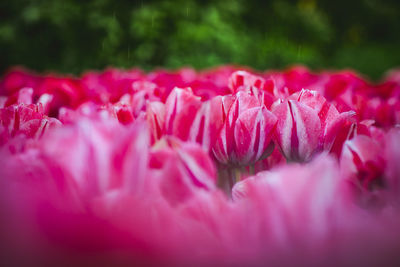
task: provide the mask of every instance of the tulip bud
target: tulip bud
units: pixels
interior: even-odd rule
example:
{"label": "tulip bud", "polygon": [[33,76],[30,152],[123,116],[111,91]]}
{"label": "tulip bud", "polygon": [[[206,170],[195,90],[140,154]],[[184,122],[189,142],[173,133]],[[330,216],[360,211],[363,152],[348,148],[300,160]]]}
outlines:
{"label": "tulip bud", "polygon": [[229,109],[225,123],[218,138],[213,150],[215,156],[222,164],[247,165],[253,163],[271,153],[273,146],[271,142],[271,138],[277,121],[276,116],[266,109],[264,105],[258,101],[256,97],[245,92],[237,92],[235,100]]}
{"label": "tulip bud", "polygon": [[288,160],[301,161],[309,160],[318,146],[318,141],[321,134],[321,123],[316,113],[311,108],[296,101],[290,100],[281,104],[272,112],[277,116],[278,120],[276,131],[276,141],[281,151]]}
{"label": "tulip bud", "polygon": [[201,145],[205,151],[209,151],[214,144],[224,122],[225,113],[224,108],[224,104],[227,100],[226,97],[217,96],[207,101],[202,103],[199,109],[194,117],[193,122],[191,126],[189,136],[189,140],[197,143]]}
{"label": "tulip bud", "polygon": [[276,133],[276,140],[279,147],[286,158],[291,161],[308,161],[317,152],[325,150],[330,151],[336,137],[342,128],[345,127],[347,120],[353,116],[354,112],[349,112],[339,113],[334,106],[327,102],[325,98],[315,91],[303,90],[298,94],[292,95],[289,99],[278,105],[274,108],[273,113],[278,117],[278,121]]}
{"label": "tulip bud", "polygon": [[191,92],[190,88],[183,89],[175,88],[170,94],[166,100],[165,109],[165,130],[166,134],[172,135],[177,137],[184,141],[188,140],[191,126],[193,121],[193,117],[201,106],[201,99],[197,97]]}
{"label": "tulip bud", "polygon": [[198,144],[187,142],[185,143],[170,137],[161,140],[154,146],[150,156],[150,168],[155,176],[159,176],[160,182],[160,188],[161,192],[171,205],[175,205],[189,198],[193,195],[202,190],[213,190],[216,188],[215,183],[215,170],[213,162],[206,152]]}

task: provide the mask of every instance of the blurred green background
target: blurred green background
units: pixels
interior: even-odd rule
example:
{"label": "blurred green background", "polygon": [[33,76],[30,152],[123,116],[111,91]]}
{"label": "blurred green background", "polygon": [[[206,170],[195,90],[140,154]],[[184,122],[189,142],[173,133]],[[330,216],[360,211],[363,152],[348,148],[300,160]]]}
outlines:
{"label": "blurred green background", "polygon": [[251,66],[256,69],[282,68],[295,63],[301,63],[313,69],[328,68],[353,68],[374,79],[379,78],[387,69],[400,66],[400,0],[298,0],[294,1],[284,0],[263,1],[239,0],[224,1],[190,0],[165,1],[149,0],[134,1],[90,0],[34,1],[14,0],[0,2],[0,71],[4,72],[9,66],[19,64],[38,71],[54,71],[78,74],[87,69],[104,69],[107,65],[126,68],[137,66],[148,70],[156,67],[177,68],[183,66],[202,68],[229,63]]}

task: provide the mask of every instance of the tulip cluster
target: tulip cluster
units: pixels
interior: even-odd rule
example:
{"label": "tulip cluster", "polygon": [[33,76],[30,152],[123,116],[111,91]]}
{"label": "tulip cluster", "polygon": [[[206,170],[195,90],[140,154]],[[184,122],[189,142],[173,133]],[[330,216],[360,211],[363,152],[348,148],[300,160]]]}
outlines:
{"label": "tulip cluster", "polygon": [[299,65],[281,72],[276,71],[258,72],[245,68],[225,66],[199,72],[187,68],[172,72],[162,70],[146,73],[138,69],[128,70],[108,69],[102,72],[88,72],[79,77],[60,76],[55,74],[39,75],[20,68],[11,69],[0,81],[0,204],[3,260],[10,266],[53,265],[59,263],[79,265],[146,265],[179,266],[197,265],[236,266],[285,265],[324,266],[386,266],[400,264],[400,128],[400,71],[391,71],[380,84],[372,83],[351,71],[314,73]]}

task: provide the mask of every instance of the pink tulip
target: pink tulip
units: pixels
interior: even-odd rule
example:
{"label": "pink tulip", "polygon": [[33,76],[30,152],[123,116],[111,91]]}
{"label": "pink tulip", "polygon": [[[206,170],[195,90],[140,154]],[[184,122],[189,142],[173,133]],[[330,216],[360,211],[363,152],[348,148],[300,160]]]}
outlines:
{"label": "pink tulip", "polygon": [[[360,78],[357,74],[351,71],[344,71],[337,73],[329,73],[328,80],[324,87],[323,92],[324,96],[329,100],[336,100],[336,101],[340,99],[344,96],[343,100],[347,101],[347,105],[348,104],[352,105],[348,101],[352,101],[351,99],[347,98],[348,94],[353,94],[356,92],[364,90],[368,88],[367,83]],[[354,105],[350,107],[354,109]]]}
{"label": "pink tulip", "polygon": [[62,78],[50,76],[44,79],[37,88],[36,93],[40,96],[44,94],[47,94],[51,96],[51,100],[49,104],[49,115],[54,117],[58,115],[58,111],[60,107],[68,107],[75,108],[81,104],[85,99],[84,91],[80,84],[78,80],[70,78],[62,77]]}
{"label": "pink tulip", "polygon": [[173,135],[185,141],[188,139],[193,118],[196,113],[201,106],[201,102],[200,98],[195,96],[191,91],[190,88],[181,89],[175,88],[168,97],[166,101],[165,108],[165,134]]}
{"label": "pink tulip", "polygon": [[341,131],[337,135],[331,149],[331,153],[335,155],[338,158],[340,158],[344,143],[358,135],[363,135],[371,137],[372,136],[382,134],[377,132],[381,130],[379,130],[372,125],[376,122],[369,120],[365,120],[360,122],[356,122],[352,120],[347,120],[344,124]]}
{"label": "pink tulip", "polygon": [[146,110],[146,103],[149,101],[159,101],[161,100],[159,96],[160,93],[159,90],[155,84],[147,82],[141,82],[137,81],[132,84],[134,91],[134,95],[126,95],[122,96],[119,102],[125,103],[130,105],[132,110],[133,116],[135,117],[139,116],[139,113]]}
{"label": "pink tulip", "polygon": [[202,103],[195,115],[190,129],[188,140],[200,144],[203,148],[207,152],[211,150],[215,143],[217,139],[224,122],[225,113],[224,108],[232,100],[228,97],[216,96],[209,100]]}
{"label": "pink tulip", "polygon": [[267,156],[272,152],[273,146],[271,140],[277,119],[263,104],[258,98],[246,92],[237,92],[235,99],[229,109],[223,126],[221,132],[213,149],[214,154],[218,161],[224,164],[247,165]]}
{"label": "pink tulip", "polygon": [[192,93],[190,88],[182,89],[175,88],[171,93],[168,98],[165,105],[165,134],[175,136],[184,141],[190,141],[198,143],[203,147],[205,151],[209,151],[216,141],[219,132],[224,122],[225,113],[224,109],[231,101],[229,97],[216,96],[209,100],[202,102],[199,97],[196,96]]}
{"label": "pink tulip", "polygon": [[244,87],[251,87],[253,86],[263,91],[272,92],[274,88],[274,84],[272,80],[266,80],[263,78],[259,76],[257,76],[245,71],[235,71],[231,76],[229,80],[229,86],[234,93],[235,93],[240,90]]}
{"label": "pink tulip", "polygon": [[[69,262],[79,265],[87,253],[93,255],[86,260],[97,264],[100,258],[114,263],[119,260],[113,256],[114,252],[133,254],[126,259],[130,262],[158,262],[158,257],[167,258],[168,252],[171,248],[176,248],[169,236],[172,230],[166,234],[152,227],[152,234],[147,233],[148,225],[161,223],[148,214],[150,209],[157,213],[162,220],[164,226],[173,225],[170,217],[166,216],[168,208],[159,196],[152,194],[154,180],[150,180],[148,168],[148,138],[144,124],[135,124],[130,127],[124,127],[115,122],[106,122],[83,119],[73,125],[69,125],[46,134],[39,142],[37,147],[16,155],[10,155],[1,150],[0,170],[1,182],[0,213],[9,215],[2,222],[2,230],[6,230],[7,234],[2,240],[10,253],[2,259],[22,264],[26,258],[32,266],[40,265],[43,260],[47,262]],[[23,261],[14,255],[23,251],[26,257]]]}
{"label": "pink tulip", "polygon": [[186,200],[201,190],[216,190],[215,179],[216,175],[214,165],[207,153],[201,147],[194,143],[183,143],[177,139],[167,138],[158,142],[152,150],[150,157],[150,167],[154,176],[159,176],[160,182],[160,188],[161,192],[170,203],[174,205]]}
{"label": "pink tulip", "polygon": [[[247,235],[255,239],[260,238],[261,244],[268,244],[270,255],[259,252],[271,260],[275,258],[279,262],[285,265],[294,264],[296,258],[314,262],[325,261],[326,257],[332,260],[336,257],[340,257],[345,261],[350,260],[352,256],[339,252],[336,246],[344,241],[343,246],[347,247],[347,242],[354,242],[358,237],[354,237],[356,227],[363,228],[355,222],[360,223],[362,219],[360,210],[352,206],[352,199],[344,181],[341,177],[335,159],[325,156],[319,156],[306,165],[294,164],[280,167],[272,171],[261,172],[254,176],[237,183],[234,187],[232,193],[234,201],[242,210],[241,217],[249,218]],[[286,262],[285,255],[292,255]],[[368,235],[372,235],[372,231]]]}
{"label": "pink tulip", "polygon": [[379,142],[365,135],[359,135],[345,142],[343,148],[340,160],[341,164],[340,168],[342,172],[342,176],[349,180],[355,194],[358,198],[361,206],[372,206],[382,205],[385,200],[382,194],[385,182],[384,173],[386,163],[384,156],[384,149]]}
{"label": "pink tulip", "polygon": [[189,87],[191,83],[195,81],[196,77],[196,73],[193,69],[189,68],[183,68],[175,72],[172,72],[164,70],[159,70],[151,72],[147,76],[147,80],[157,85],[159,89],[161,101],[165,102],[175,87],[182,88]]}
{"label": "pink tulip", "polygon": [[57,131],[53,131],[46,136],[40,147],[46,157],[60,167],[64,174],[68,174],[77,188],[79,194],[90,197],[114,191],[124,193],[141,192],[145,186],[146,168],[148,155],[148,133],[145,125],[139,124],[124,128],[111,121],[99,121],[83,119],[71,125]]}
{"label": "pink tulip", "polygon": [[260,76],[257,76],[245,71],[235,71],[231,76],[229,82],[229,87],[231,88],[232,92],[236,93],[239,91],[246,91],[250,93],[259,98],[261,102],[263,102],[265,106],[269,109],[273,103],[277,100],[275,95],[277,94],[276,89],[274,81],[271,79],[265,79]]}
{"label": "pink tulip", "polygon": [[41,104],[37,105],[33,104],[25,105],[27,104],[19,104],[17,105],[12,105],[8,107],[0,109],[0,135],[1,137],[0,144],[4,144],[10,139],[16,136],[21,135],[25,136],[25,137],[38,139],[50,128],[58,127],[61,123],[55,118],[50,118],[44,115]]}
{"label": "pink tulip", "polygon": [[314,91],[302,90],[297,96],[293,95],[289,99],[278,105],[273,109],[273,113],[277,116],[278,120],[276,131],[276,140],[279,147],[286,158],[291,161],[307,161],[316,153],[324,150],[330,151],[336,137],[344,126],[347,120],[353,116],[355,112],[349,112],[339,113],[335,107],[328,102],[321,95]]}

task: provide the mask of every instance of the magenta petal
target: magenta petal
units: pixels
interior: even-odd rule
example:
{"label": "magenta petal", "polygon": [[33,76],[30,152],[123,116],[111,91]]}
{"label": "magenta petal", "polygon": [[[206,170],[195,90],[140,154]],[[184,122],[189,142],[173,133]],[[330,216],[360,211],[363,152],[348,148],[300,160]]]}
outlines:
{"label": "magenta petal", "polygon": [[399,144],[400,136],[400,129],[392,129],[387,135],[385,154],[387,161],[387,177],[388,189],[390,196],[390,201],[396,205],[394,206],[400,207],[400,166],[399,162],[400,154],[400,142]]}
{"label": "magenta petal", "polygon": [[262,157],[271,141],[272,134],[277,120],[275,116],[264,107],[260,107],[256,108],[251,108],[240,114],[236,122],[235,129],[235,135],[234,135],[236,147],[236,161],[240,164],[246,165],[254,162]]}
{"label": "magenta petal", "polygon": [[234,186],[232,194],[236,203],[254,203],[253,213],[259,209],[263,211],[266,236],[279,244],[289,244],[298,238],[304,238],[311,243],[327,235],[333,234],[332,230],[340,224],[346,216],[351,214],[352,207],[349,202],[350,198],[345,188],[344,181],[340,178],[337,164],[334,159],[326,156],[321,156],[316,158],[307,165],[294,164],[281,167],[273,171],[260,172],[256,175],[238,183]]}
{"label": "magenta petal", "polygon": [[271,141],[271,137],[276,121],[276,117],[269,111],[265,107],[258,97],[244,91],[240,91],[235,95],[235,99],[230,107],[224,124],[220,132],[216,142],[213,148],[213,152],[218,161],[224,164],[246,165],[254,162],[260,159],[263,155]]}
{"label": "magenta petal", "polygon": [[201,106],[201,102],[200,98],[195,96],[192,92],[184,89],[175,88],[168,97],[166,101],[165,108],[165,127],[166,133],[178,137],[183,140],[187,140],[189,136],[191,125],[193,121],[193,116],[198,110]]}
{"label": "magenta petal", "polygon": [[150,165],[153,171],[153,175],[159,176],[160,182],[160,189],[167,201],[174,205],[182,203],[203,190],[207,191],[216,189],[216,174],[214,165],[207,153],[201,147],[195,143],[182,143],[178,140],[171,138],[160,140],[170,145],[168,146],[154,149],[151,154]]}
{"label": "magenta petal", "polygon": [[191,126],[189,136],[189,140],[197,143],[201,145],[205,151],[210,151],[211,147],[213,146],[224,123],[224,119],[225,115],[224,112],[223,99],[221,96],[217,96],[203,103],[195,115]]}
{"label": "magenta petal", "polygon": [[329,151],[331,150],[332,146],[334,143],[336,138],[339,134],[341,131],[346,130],[346,126],[351,123],[352,118],[355,116],[355,112],[351,111],[347,112],[344,112],[340,114],[335,118],[328,122],[327,121],[326,127],[324,130],[324,137],[323,144],[321,144],[321,146],[324,150]]}
{"label": "magenta petal", "polygon": [[321,134],[321,122],[316,112],[311,108],[296,101],[290,100],[281,104],[280,104],[274,109],[273,113],[277,116],[278,120],[276,131],[276,139],[279,146],[285,156],[288,160],[303,161],[309,160],[317,150],[318,146],[319,138]]}
{"label": "magenta petal", "polygon": [[154,143],[159,140],[164,133],[165,131],[164,127],[165,123],[165,105],[161,102],[155,101],[153,102],[148,102],[146,108],[146,114],[150,132],[151,134],[151,143]]}

